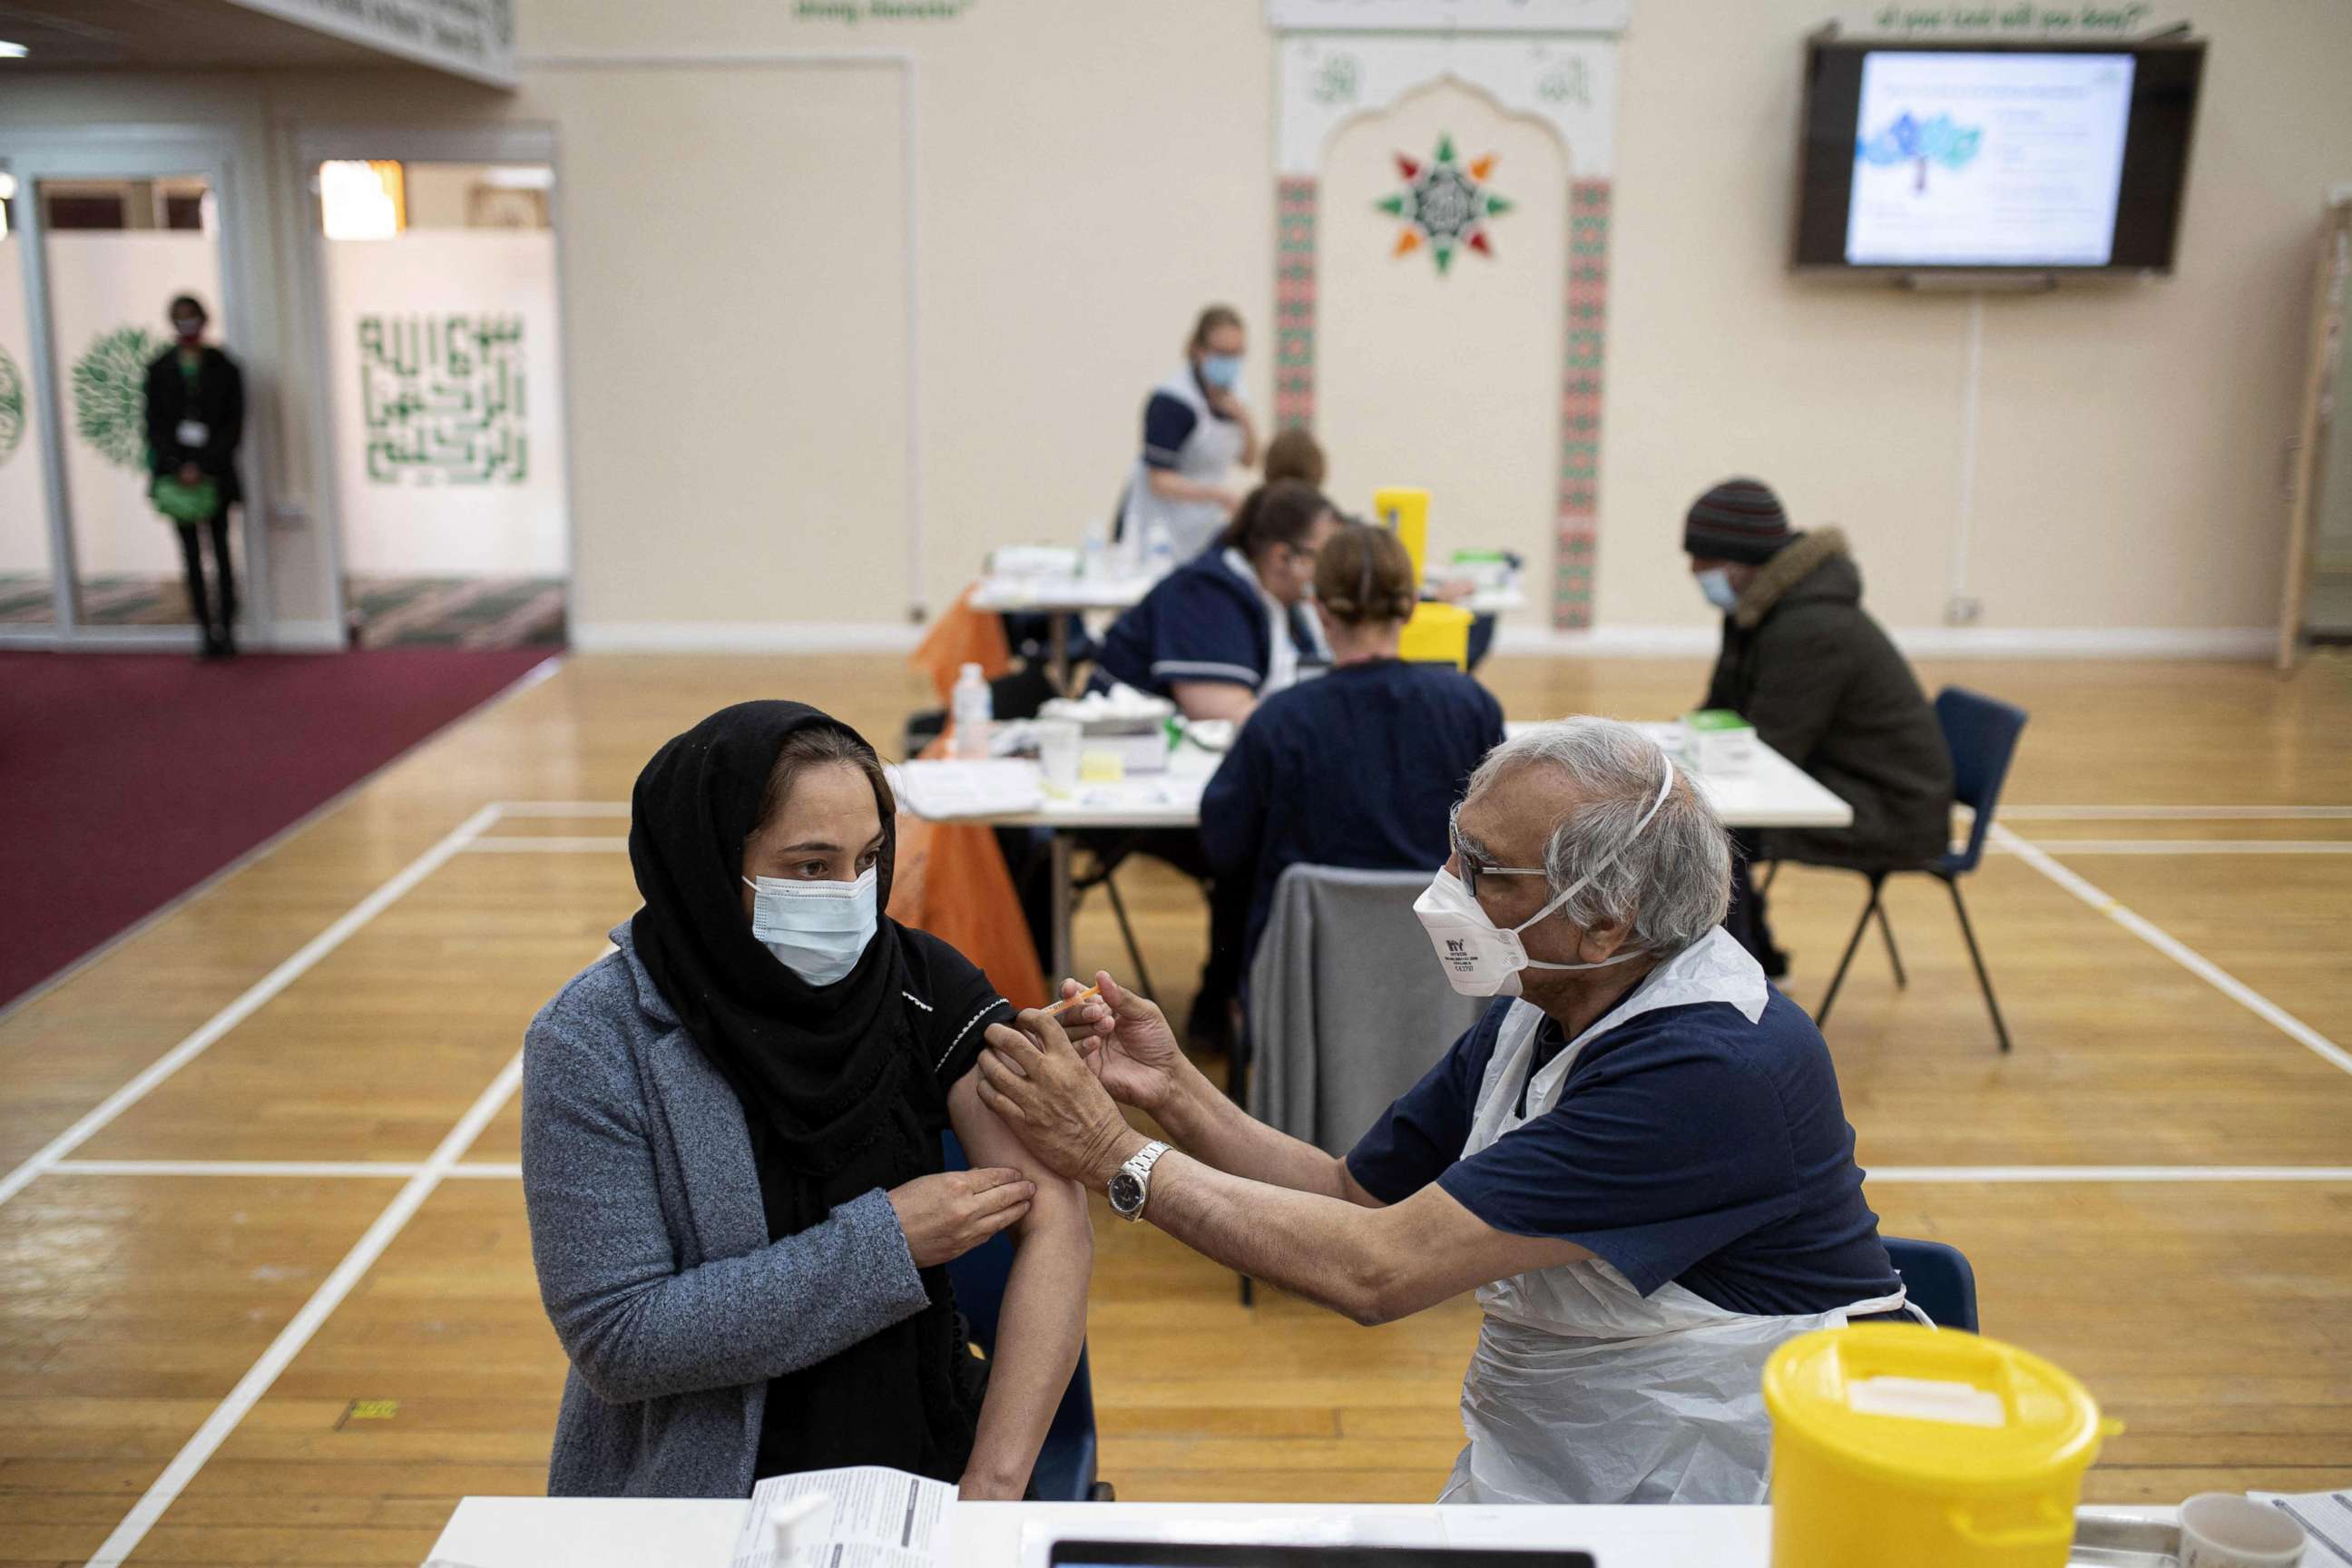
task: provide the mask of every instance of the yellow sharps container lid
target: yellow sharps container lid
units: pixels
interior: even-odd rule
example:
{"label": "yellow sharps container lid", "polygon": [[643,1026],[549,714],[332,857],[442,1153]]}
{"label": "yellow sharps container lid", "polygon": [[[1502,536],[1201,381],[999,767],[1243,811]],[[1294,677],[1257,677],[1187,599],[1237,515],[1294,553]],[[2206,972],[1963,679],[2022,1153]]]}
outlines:
{"label": "yellow sharps container lid", "polygon": [[2027,1480],[2063,1468],[2087,1468],[2103,1439],[2122,1427],[2102,1422],[2092,1396],[2074,1377],[2039,1357],[1996,1340],[1914,1324],[1872,1323],[1805,1333],[1779,1347],[1767,1364],[1762,1392],[1778,1432],[1796,1430],[1853,1466],[1895,1480],[1941,1486],[1998,1486]]}

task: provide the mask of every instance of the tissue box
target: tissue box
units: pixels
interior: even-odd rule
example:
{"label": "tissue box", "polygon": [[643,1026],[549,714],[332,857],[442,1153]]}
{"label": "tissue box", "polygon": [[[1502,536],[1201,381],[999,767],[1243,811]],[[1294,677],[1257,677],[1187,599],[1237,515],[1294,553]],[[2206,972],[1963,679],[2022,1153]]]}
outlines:
{"label": "tissue box", "polygon": [[1738,713],[1725,710],[1706,710],[1687,713],[1681,721],[1684,733],[1684,755],[1696,773],[1732,777],[1750,771],[1756,761],[1759,744],[1754,729]]}

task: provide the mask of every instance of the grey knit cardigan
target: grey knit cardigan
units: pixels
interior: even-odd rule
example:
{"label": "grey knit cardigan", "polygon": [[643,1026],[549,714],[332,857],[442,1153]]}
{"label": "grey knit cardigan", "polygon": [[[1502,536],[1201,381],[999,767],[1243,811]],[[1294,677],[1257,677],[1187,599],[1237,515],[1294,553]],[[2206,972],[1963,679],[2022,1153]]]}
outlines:
{"label": "grey knit cardigan", "polygon": [[741,1103],[661,998],[624,926],[611,933],[617,949],[572,980],[531,1023],[525,1039],[521,1154],[530,1235],[542,1302],[571,1363],[550,1461],[551,1496],[747,1497],[770,1379],[815,1363],[923,1309],[927,1296],[889,1201],[878,1187],[834,1209],[824,1223],[771,1244]]}

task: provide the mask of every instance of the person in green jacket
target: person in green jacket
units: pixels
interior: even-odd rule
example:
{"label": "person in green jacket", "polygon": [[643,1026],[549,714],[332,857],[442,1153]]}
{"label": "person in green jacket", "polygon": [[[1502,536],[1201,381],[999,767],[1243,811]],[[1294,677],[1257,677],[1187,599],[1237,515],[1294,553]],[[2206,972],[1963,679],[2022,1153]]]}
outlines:
{"label": "person in green jacket", "polygon": [[1787,959],[1772,942],[1761,898],[1747,875],[1753,859],[1780,859],[1869,870],[1923,866],[1947,851],[1954,785],[1950,760],[1937,715],[1903,656],[1862,605],[1862,579],[1842,531],[1832,528],[1794,532],[1776,495],[1759,480],[1738,477],[1716,485],[1696,500],[1686,515],[1684,545],[1701,592],[1724,616],[1721,649],[1703,707],[1739,711],[1765,742],[1849,804],[1854,817],[1849,829],[1741,831],[1727,927],[1775,979],[1785,973]]}

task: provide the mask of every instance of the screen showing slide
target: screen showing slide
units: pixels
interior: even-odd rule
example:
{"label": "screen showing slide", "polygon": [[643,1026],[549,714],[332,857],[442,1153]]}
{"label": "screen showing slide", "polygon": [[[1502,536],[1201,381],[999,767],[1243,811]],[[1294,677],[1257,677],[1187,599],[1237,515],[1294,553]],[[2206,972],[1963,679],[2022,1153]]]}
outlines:
{"label": "screen showing slide", "polygon": [[2111,260],[2135,65],[2131,55],[1872,51],[1864,58],[1844,256],[1853,265],[2105,266]]}

